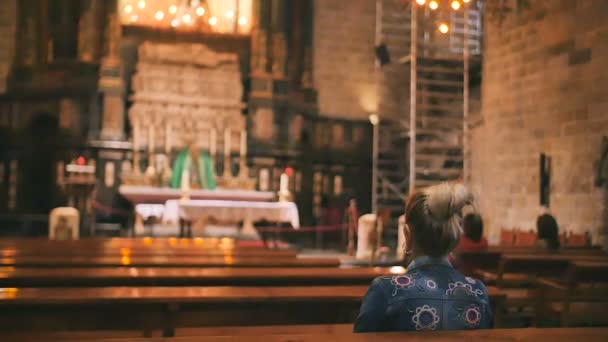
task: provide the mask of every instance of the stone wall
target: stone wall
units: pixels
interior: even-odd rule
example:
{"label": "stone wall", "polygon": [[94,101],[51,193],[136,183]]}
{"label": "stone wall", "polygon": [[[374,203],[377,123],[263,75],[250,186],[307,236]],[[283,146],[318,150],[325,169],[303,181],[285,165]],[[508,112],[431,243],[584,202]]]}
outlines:
{"label": "stone wall", "polygon": [[374,43],[375,33],[375,1],[365,0],[314,0],[313,70],[314,78],[314,86],[318,90],[319,108],[322,115],[333,117],[360,119],[367,118],[370,112],[376,111],[377,107]]}
{"label": "stone wall", "polygon": [[17,0],[5,0],[0,7],[0,37],[2,37],[0,40],[0,94],[6,92],[7,88],[7,83],[11,67],[14,57],[16,41],[17,21]]}
{"label": "stone wall", "polygon": [[594,185],[602,137],[608,135],[608,101],[606,95],[608,87],[608,20],[608,2],[603,0],[555,0],[551,1],[532,1],[530,8],[511,14],[501,23],[486,18],[486,34],[483,71],[481,120],[471,129],[469,138],[470,148],[469,162],[471,187],[477,194],[491,241],[498,242],[500,227],[532,229],[540,209],[539,161],[541,152],[552,157],[550,212],[555,215],[562,231],[584,232],[590,231],[596,243],[608,222],[602,222],[602,209],[607,205],[602,189]]}
{"label": "stone wall", "polygon": [[396,61],[401,57],[408,55],[410,50],[410,10],[408,6],[401,1],[389,0],[382,0],[382,5],[381,40],[387,47],[392,61],[388,64],[383,66],[378,79],[379,94],[378,97],[378,112],[382,117],[407,119],[409,115],[409,92],[410,80],[409,76],[410,66],[408,63],[400,64]]}

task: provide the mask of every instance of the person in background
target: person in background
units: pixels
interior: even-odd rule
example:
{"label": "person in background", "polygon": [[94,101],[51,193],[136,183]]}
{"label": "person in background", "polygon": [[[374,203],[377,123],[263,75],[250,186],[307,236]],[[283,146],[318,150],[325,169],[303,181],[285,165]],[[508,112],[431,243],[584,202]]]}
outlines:
{"label": "person in background", "polygon": [[559,250],[560,246],[559,233],[558,225],[556,219],[552,215],[548,214],[541,214],[537,219],[536,225],[537,227],[537,234],[538,238],[537,243],[537,247],[543,249],[551,251],[555,251]]}
{"label": "person in background", "polygon": [[460,236],[463,207],[472,203],[472,198],[463,185],[454,185],[445,183],[413,193],[407,201],[405,216],[406,224],[404,228],[405,240],[405,253],[413,256],[413,261],[408,265],[406,273],[399,275],[380,277],[374,280],[364,298],[354,328],[355,332],[401,331],[420,330],[449,330],[491,328],[493,324],[493,317],[486,288],[479,280],[465,276],[454,269],[448,260],[449,253],[457,246]]}
{"label": "person in background", "polygon": [[[476,264],[474,263],[467,262],[467,259],[479,257],[474,253],[487,251],[488,244],[487,240],[483,237],[483,221],[480,215],[473,213],[468,213],[463,220],[463,230],[464,234],[461,237],[458,245],[454,251],[450,256],[450,261],[457,270],[467,275],[472,274]],[[465,256],[461,253],[473,253],[473,254]]]}
{"label": "person in background", "polygon": [[461,238],[455,252],[468,252],[485,251],[488,246],[488,242],[483,236],[483,221],[480,215],[473,213],[469,213],[464,217],[463,224],[463,230],[464,234]]}

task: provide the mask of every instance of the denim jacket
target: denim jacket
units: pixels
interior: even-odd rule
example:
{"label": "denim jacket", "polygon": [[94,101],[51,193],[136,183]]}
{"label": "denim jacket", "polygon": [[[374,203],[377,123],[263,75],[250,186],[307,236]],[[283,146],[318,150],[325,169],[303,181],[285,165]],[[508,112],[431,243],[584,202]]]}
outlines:
{"label": "denim jacket", "polygon": [[426,257],[419,257],[410,263],[405,274],[375,278],[363,300],[354,329],[355,332],[397,331],[426,330],[453,330],[491,328],[493,324],[493,320],[489,300],[485,286],[478,280],[463,275],[456,271],[446,258],[442,259]]}

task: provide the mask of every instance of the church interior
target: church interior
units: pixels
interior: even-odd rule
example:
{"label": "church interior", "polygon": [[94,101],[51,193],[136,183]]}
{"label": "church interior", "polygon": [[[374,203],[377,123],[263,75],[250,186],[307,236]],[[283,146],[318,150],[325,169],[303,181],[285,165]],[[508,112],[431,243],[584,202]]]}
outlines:
{"label": "church interior", "polygon": [[[0,0],[0,341],[215,341],[242,338],[278,341],[438,339],[535,340],[608,340],[608,236],[608,0]],[[442,283],[436,271],[423,275],[424,263],[448,266],[467,280]],[[386,299],[372,290],[386,279]],[[412,330],[464,330],[420,334]]]}

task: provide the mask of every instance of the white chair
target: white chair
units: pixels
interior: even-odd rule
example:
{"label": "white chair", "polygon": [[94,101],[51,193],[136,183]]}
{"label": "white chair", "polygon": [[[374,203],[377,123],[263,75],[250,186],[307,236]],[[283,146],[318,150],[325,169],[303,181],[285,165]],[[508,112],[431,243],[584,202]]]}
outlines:
{"label": "white chair", "polygon": [[398,239],[397,243],[396,252],[397,257],[399,260],[403,260],[405,253],[404,247],[405,239],[404,231],[405,225],[405,215],[401,215],[398,219]]}
{"label": "white chair", "polygon": [[79,211],[77,209],[70,207],[60,207],[52,210],[49,219],[49,239],[54,240],[75,240],[79,239],[80,221]]}
{"label": "white chair", "polygon": [[[374,243],[376,247],[376,251],[381,244],[379,239],[382,235],[383,225],[381,221],[376,219],[376,215],[372,214],[365,214],[359,218],[358,226],[356,259],[371,259],[374,248]],[[375,229],[377,224],[377,230]]]}

